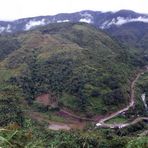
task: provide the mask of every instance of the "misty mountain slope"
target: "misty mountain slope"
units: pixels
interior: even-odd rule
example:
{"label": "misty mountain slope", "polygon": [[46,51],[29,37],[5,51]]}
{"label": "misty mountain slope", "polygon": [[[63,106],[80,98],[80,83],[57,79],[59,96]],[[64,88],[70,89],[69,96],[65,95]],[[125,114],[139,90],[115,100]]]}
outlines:
{"label": "misty mountain slope", "polygon": [[[72,13],[63,13],[52,16],[41,16],[37,17],[20,19],[15,21],[8,22],[2,21],[0,23],[0,31],[2,34],[9,33],[19,32],[24,31],[31,30],[37,27],[44,26],[50,24],[66,22],[84,22],[106,31],[107,33],[117,40],[122,44],[126,46],[130,46],[132,48],[136,48],[140,51],[137,53],[146,57],[147,53],[147,36],[148,20],[148,16],[147,14],[143,14],[137,13],[133,11],[127,10],[122,10],[115,12],[105,12],[95,11],[85,10],[80,12]],[[82,35],[82,33],[78,32],[75,40],[77,40],[77,36]],[[106,41],[103,38],[104,42],[104,46]],[[64,39],[67,35],[68,37],[68,34],[64,36]],[[74,39],[73,35],[70,37]],[[101,36],[100,40],[103,37]],[[69,32],[70,34],[73,32]],[[92,43],[88,42],[88,44]]]}
{"label": "misty mountain slope", "polygon": [[93,25],[98,28],[104,29],[109,28],[113,26],[121,26],[124,24],[130,23],[133,22],[141,22],[148,23],[148,16],[147,14],[143,14],[137,13],[133,11],[127,10],[122,10],[115,12],[105,12],[95,11],[86,10],[82,11],[73,13],[61,13],[56,15],[50,16],[41,16],[29,18],[27,18],[11,21],[0,21],[0,33],[8,33],[22,31],[26,31],[34,28],[38,26],[45,26],[51,23],[71,22],[76,22],[74,23],[83,22],[88,23]]}
{"label": "misty mountain slope", "polygon": [[[112,110],[115,110],[128,102],[129,87],[128,86],[130,77],[136,68],[145,64],[144,59],[139,59],[135,53],[137,51],[132,52],[122,47],[103,32],[87,24],[81,23],[62,23],[60,24],[50,24],[49,26],[43,27],[30,31],[22,33],[4,36],[0,37],[0,42],[7,39],[7,45],[0,48],[4,51],[9,47],[13,47],[11,51],[1,55],[0,69],[0,73],[2,76],[0,80],[0,96],[1,100],[5,99],[7,100],[11,99],[15,102],[21,104],[25,98],[30,104],[34,103],[34,98],[41,94],[50,92],[54,93],[60,105],[75,110],[82,112],[84,115],[93,114],[102,114]],[[1,120],[1,124],[6,124],[10,122],[9,113],[8,111],[7,121]],[[17,116],[16,120],[20,121],[20,115],[15,112]],[[14,42],[17,43],[15,48],[13,46]],[[2,119],[5,119],[4,114],[0,114],[4,117]]]}
{"label": "misty mountain slope", "polygon": [[[0,21],[0,30],[1,34],[9,33],[9,34],[17,32],[28,31],[26,30],[31,30],[37,27],[44,26],[50,24],[66,22],[73,22],[77,23],[80,22],[84,22],[92,25],[103,30],[104,30],[110,35],[121,43],[131,47],[132,48],[136,48],[142,53],[139,54],[146,54],[147,56],[147,36],[148,16],[147,14],[143,14],[137,13],[133,11],[127,10],[122,10],[115,12],[105,12],[95,11],[86,10],[82,11],[73,13],[63,13],[52,16],[43,16],[28,18],[21,19],[9,22],[7,21]],[[81,35],[81,33],[77,33],[77,35]],[[140,49],[145,49],[143,50],[140,51]]]}
{"label": "misty mountain slope", "polygon": [[108,32],[114,37],[120,41],[127,45],[129,45],[133,47],[139,48],[146,49],[148,48],[147,45],[147,39],[148,25],[145,23],[139,22],[135,22],[133,23],[125,24],[121,26],[117,27],[115,26],[108,29],[107,32]]}

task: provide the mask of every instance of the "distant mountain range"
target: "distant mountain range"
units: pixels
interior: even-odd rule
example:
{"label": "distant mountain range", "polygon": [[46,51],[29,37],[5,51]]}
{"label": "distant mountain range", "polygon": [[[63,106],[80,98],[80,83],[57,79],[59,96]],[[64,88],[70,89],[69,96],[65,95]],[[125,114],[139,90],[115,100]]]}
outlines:
{"label": "distant mountain range", "polygon": [[122,26],[123,24],[127,24],[135,22],[139,22],[148,23],[148,14],[143,14],[137,13],[133,11],[127,10],[121,10],[117,12],[106,12],[96,11],[84,10],[86,11],[82,11],[74,13],[61,13],[56,15],[50,16],[41,16],[29,18],[20,19],[13,21],[0,21],[0,33],[7,33],[19,31],[26,31],[34,28],[38,26],[44,26],[51,23],[71,22],[85,22],[91,24],[93,24],[95,27],[103,29],[107,29],[112,27],[115,26]]}

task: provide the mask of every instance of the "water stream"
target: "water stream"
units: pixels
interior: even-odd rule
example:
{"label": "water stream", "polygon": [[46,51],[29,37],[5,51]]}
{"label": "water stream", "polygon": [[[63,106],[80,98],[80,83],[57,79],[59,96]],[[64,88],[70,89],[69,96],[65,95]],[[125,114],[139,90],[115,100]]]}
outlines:
{"label": "water stream", "polygon": [[146,93],[143,93],[141,96],[143,102],[146,110],[148,113],[148,106],[146,102]]}

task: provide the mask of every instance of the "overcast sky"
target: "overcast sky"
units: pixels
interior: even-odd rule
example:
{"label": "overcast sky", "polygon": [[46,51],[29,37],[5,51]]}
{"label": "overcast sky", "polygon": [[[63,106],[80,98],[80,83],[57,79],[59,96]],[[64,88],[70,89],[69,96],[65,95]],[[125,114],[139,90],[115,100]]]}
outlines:
{"label": "overcast sky", "polygon": [[58,13],[69,12],[74,12],[82,10],[88,10],[107,11],[116,11],[122,9],[128,9],[144,13],[148,13],[148,0],[0,0],[0,20],[12,20],[20,18],[30,17],[42,15],[53,15]]}

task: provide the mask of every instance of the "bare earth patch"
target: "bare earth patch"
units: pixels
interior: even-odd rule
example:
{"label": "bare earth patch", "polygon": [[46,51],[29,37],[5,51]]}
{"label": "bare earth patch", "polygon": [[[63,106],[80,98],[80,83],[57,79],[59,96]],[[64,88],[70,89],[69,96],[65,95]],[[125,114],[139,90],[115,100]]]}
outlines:
{"label": "bare earth patch", "polygon": [[58,130],[56,131],[61,130],[70,130],[70,127],[69,126],[65,124],[65,125],[51,124],[48,126],[48,129],[54,130]]}

